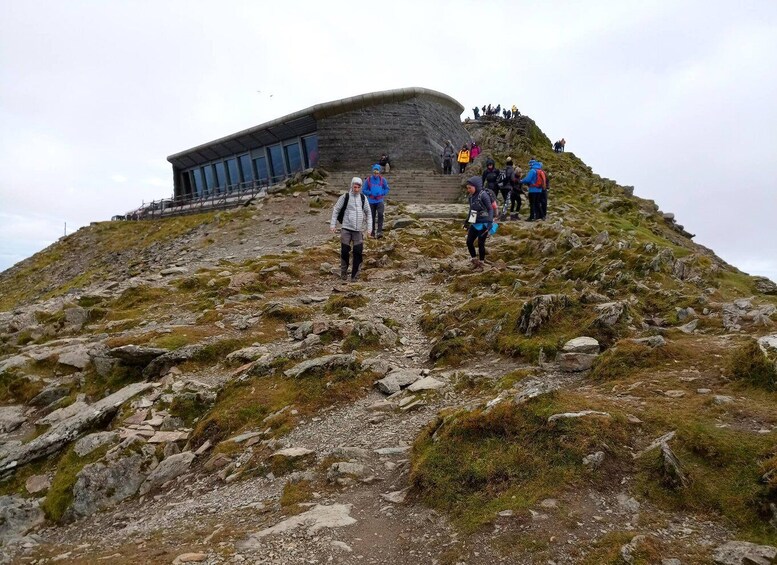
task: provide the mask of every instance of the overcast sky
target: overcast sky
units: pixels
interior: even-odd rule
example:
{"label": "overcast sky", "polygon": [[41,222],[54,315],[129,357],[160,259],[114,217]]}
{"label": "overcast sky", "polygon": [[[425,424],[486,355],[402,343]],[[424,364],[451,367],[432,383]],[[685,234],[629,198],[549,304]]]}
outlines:
{"label": "overcast sky", "polygon": [[653,199],[722,258],[749,273],[777,277],[777,1],[758,1],[500,1],[390,2],[238,1],[0,0],[0,270],[43,248],[78,227],[172,194],[172,170],[166,156],[318,103],[373,91],[421,85],[451,95],[468,109],[488,103],[516,106],[535,120],[552,141],[565,136],[568,147],[601,175],[635,187],[637,195]]}

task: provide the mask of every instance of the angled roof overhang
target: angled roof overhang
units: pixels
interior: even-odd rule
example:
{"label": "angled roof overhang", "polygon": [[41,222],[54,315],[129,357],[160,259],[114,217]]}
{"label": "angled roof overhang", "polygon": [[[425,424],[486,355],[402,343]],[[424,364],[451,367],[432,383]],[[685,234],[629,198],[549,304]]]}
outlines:
{"label": "angled roof overhang", "polygon": [[248,151],[253,148],[312,133],[317,129],[316,120],[376,105],[399,102],[416,97],[427,97],[447,106],[459,114],[464,110],[463,106],[452,97],[436,91],[419,87],[411,87],[370,93],[320,104],[302,110],[169,156],[167,160],[178,168],[185,169],[206,162]]}

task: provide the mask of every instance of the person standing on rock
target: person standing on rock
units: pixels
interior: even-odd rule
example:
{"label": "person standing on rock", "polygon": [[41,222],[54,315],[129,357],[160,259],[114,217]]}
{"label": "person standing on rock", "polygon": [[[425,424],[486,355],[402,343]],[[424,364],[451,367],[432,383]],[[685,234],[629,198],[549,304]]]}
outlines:
{"label": "person standing on rock", "polygon": [[542,220],[541,201],[541,197],[543,189],[546,185],[546,178],[545,173],[542,169],[542,164],[538,161],[533,159],[529,161],[529,170],[525,177],[519,181],[521,185],[526,183],[529,187],[529,194],[530,214],[528,221]]}
{"label": "person standing on rock", "polygon": [[[469,196],[469,211],[467,220],[464,225],[468,230],[466,244],[471,257],[473,269],[482,271],[486,253],[485,243],[491,228],[494,217],[494,210],[492,205],[491,198],[483,188],[481,177],[473,176],[467,180],[466,189]],[[477,255],[474,244],[476,239],[478,243]]]}
{"label": "person standing on rock", "polygon": [[386,180],[381,174],[381,164],[375,164],[372,168],[372,174],[365,181],[363,189],[363,193],[368,199],[371,212],[372,228],[370,235],[379,239],[383,237],[383,229],[385,204],[384,200],[389,192],[389,186]]}
{"label": "person standing on rock", "polygon": [[463,174],[465,171],[467,165],[470,161],[470,152],[466,144],[464,144],[458,154],[457,160],[459,164],[459,174]]}
{"label": "person standing on rock", "polygon": [[445,141],[445,146],[441,155],[443,163],[443,174],[449,175],[452,174],[452,164],[453,160],[456,155],[455,151],[450,140]]}
{"label": "person standing on rock", "polygon": [[372,216],[368,200],[361,192],[363,181],[358,177],[352,177],[350,191],[340,196],[333,209],[330,224],[331,233],[336,233],[336,222],[342,223],[341,236],[341,267],[340,276],[342,280],[347,280],[351,251],[351,244],[353,244],[353,263],[351,271],[351,281],[358,280],[361,265],[363,257],[363,228],[366,220],[368,234],[372,232]]}
{"label": "person standing on rock", "polygon": [[391,168],[390,160],[388,154],[383,153],[380,158],[378,163],[381,167],[384,174],[389,173]]}

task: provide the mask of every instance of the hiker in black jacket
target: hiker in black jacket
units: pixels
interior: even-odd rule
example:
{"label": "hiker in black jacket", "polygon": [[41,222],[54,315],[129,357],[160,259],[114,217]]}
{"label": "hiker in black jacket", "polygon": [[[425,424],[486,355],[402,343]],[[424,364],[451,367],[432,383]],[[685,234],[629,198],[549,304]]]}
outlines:
{"label": "hiker in black jacket", "polygon": [[486,169],[483,171],[481,181],[482,181],[483,189],[490,189],[494,194],[498,194],[499,190],[498,184],[500,172],[495,166],[495,162],[490,157],[486,161]]}

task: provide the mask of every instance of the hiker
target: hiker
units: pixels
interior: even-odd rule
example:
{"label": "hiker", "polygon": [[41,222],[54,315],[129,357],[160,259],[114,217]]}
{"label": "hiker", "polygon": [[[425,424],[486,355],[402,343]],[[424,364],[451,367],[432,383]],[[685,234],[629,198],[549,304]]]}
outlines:
{"label": "hiker", "polygon": [[521,185],[526,183],[529,187],[529,193],[530,215],[527,219],[529,221],[542,220],[541,203],[542,189],[546,186],[546,177],[545,173],[542,169],[542,164],[538,161],[533,159],[529,161],[529,170],[525,177],[519,181]]}
{"label": "hiker", "polygon": [[470,162],[474,161],[481,153],[481,148],[476,144],[478,143],[472,142],[470,152]]}
{"label": "hiker", "polygon": [[490,190],[494,195],[494,199],[496,199],[496,195],[500,189],[499,190],[498,184],[500,172],[495,166],[495,161],[489,157],[486,161],[486,169],[483,171],[481,180],[484,189]]}
{"label": "hiker", "polygon": [[372,222],[372,229],[370,235],[379,239],[383,237],[384,212],[385,208],[384,198],[386,197],[389,191],[389,187],[387,181],[381,174],[381,167],[378,163],[372,166],[372,174],[364,180],[363,193],[368,198]]}
{"label": "hiker", "polygon": [[383,153],[379,159],[378,163],[381,167],[381,172],[384,174],[390,172],[390,160],[387,154]]}
{"label": "hiker", "polygon": [[545,181],[543,189],[540,198],[541,219],[545,220],[547,212],[547,199],[551,181],[550,177],[550,173],[542,168],[542,164],[540,161],[540,167],[545,173]]}
{"label": "hiker", "polygon": [[520,114],[515,104],[513,104],[511,110],[511,111],[513,118],[515,118],[519,116]]}
{"label": "hiker", "polygon": [[466,166],[470,161],[470,152],[468,148],[466,142],[462,147],[462,149],[458,152],[457,161],[459,164],[459,174],[463,174],[465,172]]}
{"label": "hiker", "polygon": [[508,208],[512,203],[515,170],[514,169],[512,158],[507,157],[505,168],[500,175],[501,182],[500,185],[500,191],[503,197],[504,203],[502,214],[502,219],[506,219],[509,208]]}
{"label": "hiker", "polygon": [[[473,270],[482,270],[486,253],[485,243],[492,226],[494,215],[491,199],[483,188],[481,178],[474,176],[467,180],[466,187],[469,198],[469,211],[467,220],[464,225],[468,230],[466,244],[471,257]],[[474,244],[476,238],[478,242],[477,256]]]}
{"label": "hiker", "polygon": [[523,174],[520,168],[514,168],[510,183],[511,187],[510,200],[511,200],[510,209],[510,220],[520,220],[520,211],[522,204],[521,194],[525,195],[521,187],[519,180]]}
{"label": "hiker", "polygon": [[555,153],[557,153],[561,152],[561,143],[560,141],[556,141],[553,146],[553,149]]}
{"label": "hiker", "polygon": [[474,107],[473,110],[474,119],[476,120],[480,119],[479,118],[480,109],[478,107]]}
{"label": "hiker", "polygon": [[366,219],[368,234],[372,232],[372,216],[367,198],[361,192],[363,181],[358,177],[352,177],[350,191],[340,196],[333,209],[330,224],[331,233],[336,233],[336,222],[342,223],[341,236],[341,265],[340,278],[344,281],[348,279],[348,271],[352,243],[353,245],[353,263],[351,273],[351,281],[358,280],[363,251],[363,225]]}
{"label": "hiker", "polygon": [[560,143],[561,152],[565,152],[565,146],[566,142],[564,138],[562,138],[559,143]]}
{"label": "hiker", "polygon": [[443,163],[443,174],[449,175],[452,174],[452,166],[453,160],[456,155],[455,151],[450,140],[445,141],[445,146],[441,155]]}

